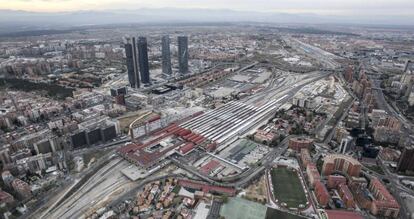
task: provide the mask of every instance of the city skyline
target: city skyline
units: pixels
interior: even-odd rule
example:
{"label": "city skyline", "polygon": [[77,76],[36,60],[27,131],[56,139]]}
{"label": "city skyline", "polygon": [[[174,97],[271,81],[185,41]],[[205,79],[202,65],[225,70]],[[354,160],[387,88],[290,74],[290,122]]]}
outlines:
{"label": "city skyline", "polygon": [[367,218],[408,219],[414,216],[414,34],[414,2],[406,0],[295,0],[289,1],[269,0],[153,0],[0,0],[0,194],[1,218],[89,218],[236,219],[304,219],[360,219]]}

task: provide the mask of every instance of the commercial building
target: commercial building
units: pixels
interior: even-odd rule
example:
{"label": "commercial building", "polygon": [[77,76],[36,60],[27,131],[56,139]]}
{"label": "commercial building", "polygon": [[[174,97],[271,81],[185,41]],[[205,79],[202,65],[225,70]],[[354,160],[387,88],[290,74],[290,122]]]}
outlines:
{"label": "commercial building", "polygon": [[171,75],[172,73],[171,60],[170,43],[170,39],[168,35],[162,37],[162,72],[165,74]]}
{"label": "commercial building", "polygon": [[7,204],[13,203],[14,201],[14,199],[12,195],[4,191],[3,192],[0,188],[0,207],[3,207]]}
{"label": "commercial building", "polygon": [[340,143],[339,151],[340,153],[344,154],[349,151],[352,147],[353,142],[353,138],[350,136],[346,136],[348,137],[343,138]]}
{"label": "commercial building", "polygon": [[400,138],[401,132],[398,130],[394,130],[387,127],[381,126],[376,128],[373,134],[374,140],[378,142],[394,143],[398,143]]}
{"label": "commercial building", "polygon": [[178,36],[178,57],[179,67],[179,71],[181,74],[185,74],[188,73],[188,56],[189,58],[188,49],[188,37],[186,36]]}
{"label": "commercial building", "polygon": [[44,154],[40,154],[33,156],[24,158],[16,161],[16,165],[20,168],[30,172],[33,173],[39,173],[43,170],[45,170],[52,166],[54,166],[53,158],[52,157],[52,153],[46,153]]}
{"label": "commercial building", "polygon": [[30,186],[25,182],[21,180],[16,178],[11,183],[11,185],[13,189],[18,195],[20,199],[25,200],[26,200],[32,197],[32,194]]}
{"label": "commercial building", "polygon": [[404,68],[404,73],[401,78],[400,82],[406,87],[409,85],[413,78],[414,72],[414,62],[410,61],[412,60],[407,60],[407,61]]}
{"label": "commercial building", "polygon": [[14,179],[14,176],[9,172],[11,171],[6,170],[2,172],[2,180],[7,187],[11,188],[11,184]]}
{"label": "commercial building", "polygon": [[4,145],[2,149],[0,149],[0,160],[3,165],[3,166],[8,164],[12,163],[12,160],[10,156],[10,148],[9,150],[8,145]]}
{"label": "commercial building", "polygon": [[402,172],[410,171],[414,171],[414,158],[413,160],[414,154],[414,146],[410,146],[404,148],[398,162],[397,169],[397,171]]}
{"label": "commercial building", "polygon": [[360,173],[362,167],[359,161],[358,161],[350,156],[339,154],[328,154],[324,159],[322,170],[323,175],[326,176],[333,174],[335,172],[340,172],[344,174],[346,174],[351,177],[354,176],[359,177]]}
{"label": "commercial building", "polygon": [[127,88],[125,87],[112,87],[110,90],[111,96],[114,97],[115,101],[115,103],[121,105],[125,105],[125,96],[127,93]]}
{"label": "commercial building", "polygon": [[341,143],[342,139],[346,138],[346,137],[350,136],[350,133],[343,127],[337,127],[335,130],[334,135],[334,139],[335,139],[337,143]]}
{"label": "commercial building", "polygon": [[401,155],[400,151],[398,150],[393,149],[386,147],[381,147],[381,148],[378,155],[379,158],[384,161],[398,162]]}
{"label": "commercial building", "polygon": [[33,144],[36,154],[44,154],[61,150],[64,148],[64,139],[60,137],[50,137],[52,138],[47,138]]}
{"label": "commercial building", "polygon": [[107,142],[115,138],[120,133],[119,122],[110,120],[108,117],[99,117],[94,119],[88,120],[82,123],[78,124],[79,130],[70,136],[70,140],[72,148],[81,148],[86,146],[90,146],[97,143]]}
{"label": "commercial building", "polygon": [[150,84],[149,62],[148,59],[148,48],[147,41],[146,37],[139,37],[138,40],[137,45],[138,43],[138,60],[141,82],[145,84]]}
{"label": "commercial building", "polygon": [[125,48],[126,61],[128,76],[129,83],[132,88],[139,88],[140,86],[139,72],[138,65],[138,54],[136,44],[136,39],[137,38],[133,37],[132,38],[128,38],[126,39]]}

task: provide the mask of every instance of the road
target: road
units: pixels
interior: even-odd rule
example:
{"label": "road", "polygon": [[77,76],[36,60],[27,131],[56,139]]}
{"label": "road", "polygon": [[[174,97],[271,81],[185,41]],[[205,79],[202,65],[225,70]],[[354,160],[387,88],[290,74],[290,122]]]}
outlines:
{"label": "road", "polygon": [[221,186],[225,186],[237,188],[242,188],[246,186],[253,180],[261,174],[265,169],[273,166],[272,164],[275,158],[279,156],[284,153],[287,149],[288,142],[290,138],[295,136],[288,136],[259,161],[260,165],[257,165],[244,172],[237,176],[226,179],[220,179],[202,174],[194,167],[183,162],[179,159],[175,158],[170,158],[174,164],[183,169],[207,182],[212,183],[210,184]]}
{"label": "road", "polygon": [[410,132],[412,131],[414,127],[409,120],[407,120],[404,116],[399,113],[389,104],[385,98],[382,90],[380,86],[381,82],[382,81],[375,78],[371,74],[367,74],[368,78],[373,82],[373,86],[372,93],[373,93],[377,103],[378,107],[379,108],[384,110],[390,115],[395,117],[403,124],[405,129]]}
{"label": "road", "polygon": [[50,218],[69,218],[73,217],[77,218],[81,217],[92,207],[100,202],[105,200],[116,192],[127,190],[132,183],[119,171],[131,165],[120,157],[116,157],[111,159],[109,163],[100,169],[95,173],[77,190],[67,198],[44,214],[43,217]]}

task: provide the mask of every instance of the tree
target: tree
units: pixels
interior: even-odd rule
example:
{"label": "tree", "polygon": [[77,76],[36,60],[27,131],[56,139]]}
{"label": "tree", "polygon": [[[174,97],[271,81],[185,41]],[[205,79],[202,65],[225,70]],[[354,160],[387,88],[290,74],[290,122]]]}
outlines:
{"label": "tree", "polygon": [[228,203],[228,196],[227,195],[223,195],[222,198],[223,203]]}

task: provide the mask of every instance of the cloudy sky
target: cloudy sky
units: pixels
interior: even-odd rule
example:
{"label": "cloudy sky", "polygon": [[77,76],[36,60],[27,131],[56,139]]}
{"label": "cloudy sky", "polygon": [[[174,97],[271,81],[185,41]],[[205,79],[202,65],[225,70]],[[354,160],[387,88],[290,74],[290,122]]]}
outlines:
{"label": "cloudy sky", "polygon": [[388,16],[412,16],[414,13],[414,0],[0,0],[0,9],[25,10],[29,11],[52,12],[72,11],[83,10],[100,10],[123,9],[156,8],[163,8],[167,7],[182,8],[227,9],[245,11],[274,12],[299,13],[312,13],[324,15],[362,16],[379,16],[383,15]]}

